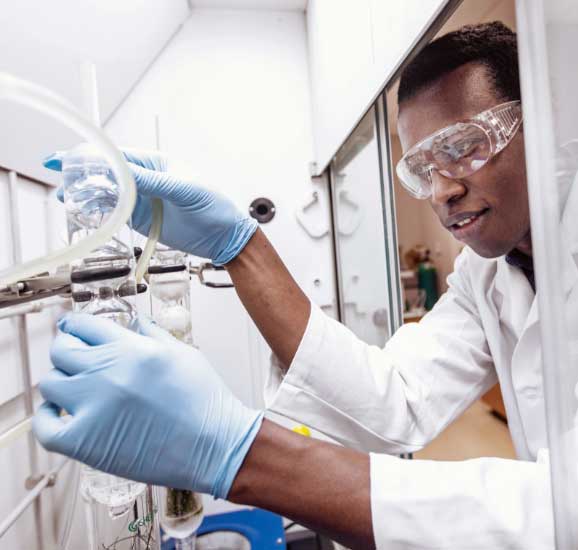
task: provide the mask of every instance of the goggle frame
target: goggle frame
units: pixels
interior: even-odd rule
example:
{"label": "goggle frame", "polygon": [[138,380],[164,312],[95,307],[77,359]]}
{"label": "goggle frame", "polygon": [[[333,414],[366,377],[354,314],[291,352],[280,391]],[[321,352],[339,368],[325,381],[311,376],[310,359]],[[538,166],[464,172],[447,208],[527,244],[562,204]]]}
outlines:
{"label": "goggle frame", "polygon": [[[469,176],[482,168],[508,145],[516,134],[522,123],[523,117],[520,99],[503,103],[486,110],[465,121],[460,121],[440,129],[421,140],[406,152],[396,166],[396,172],[401,184],[415,198],[425,200],[431,196],[432,176],[433,171],[437,170],[445,176],[454,179],[458,179]],[[446,136],[455,133],[455,128],[461,126],[466,127],[472,125],[482,130],[486,136],[490,145],[490,151],[486,159],[467,174],[455,178],[438,169],[434,160],[424,165],[424,169],[417,175],[408,168],[408,160],[420,153],[424,154],[431,151],[431,147],[425,147],[432,144],[437,140],[441,141]],[[427,177],[426,182],[419,181],[419,185],[413,185],[408,179]]]}

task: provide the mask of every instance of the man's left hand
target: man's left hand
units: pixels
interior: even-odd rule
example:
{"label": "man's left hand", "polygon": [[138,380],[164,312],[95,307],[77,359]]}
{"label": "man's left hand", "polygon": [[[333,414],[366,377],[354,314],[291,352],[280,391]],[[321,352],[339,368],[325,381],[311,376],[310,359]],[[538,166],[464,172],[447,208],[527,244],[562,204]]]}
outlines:
{"label": "man's left hand", "polygon": [[[140,335],[105,319],[82,314],[69,314],[59,322],[60,332],[53,344],[51,356],[55,368],[40,384],[40,390],[46,401],[35,415],[33,426],[37,438],[48,450],[66,455],[105,472],[147,483],[202,492],[225,498],[246,455],[261,426],[263,413],[244,406],[230,391],[202,354],[197,350],[180,342],[149,321],[140,321]],[[60,416],[64,409],[71,417]]]}

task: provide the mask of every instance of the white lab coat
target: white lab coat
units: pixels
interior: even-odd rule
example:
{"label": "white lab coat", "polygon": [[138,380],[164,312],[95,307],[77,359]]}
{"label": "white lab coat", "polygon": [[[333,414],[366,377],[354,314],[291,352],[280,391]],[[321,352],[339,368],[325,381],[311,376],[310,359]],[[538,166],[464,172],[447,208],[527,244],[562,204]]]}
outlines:
{"label": "white lab coat", "polygon": [[[454,273],[448,278],[449,290],[422,322],[403,326],[382,349],[362,343],[352,332],[313,306],[308,326],[290,369],[284,378],[279,367],[272,367],[265,394],[269,410],[315,428],[347,446],[371,452],[371,494],[374,533],[377,549],[491,550],[495,549],[552,550],[554,546],[537,299],[523,273],[502,259],[483,259],[466,247],[456,261]],[[427,444],[499,379],[513,441],[519,460],[486,458],[457,462],[402,460],[391,455],[418,450]],[[578,272],[573,254],[569,254],[560,281],[573,311],[578,312]]]}

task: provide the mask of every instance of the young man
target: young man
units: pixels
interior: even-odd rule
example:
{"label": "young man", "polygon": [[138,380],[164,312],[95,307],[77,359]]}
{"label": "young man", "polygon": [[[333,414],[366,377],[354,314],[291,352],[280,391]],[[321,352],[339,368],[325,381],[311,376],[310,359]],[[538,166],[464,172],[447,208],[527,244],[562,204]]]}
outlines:
{"label": "young man", "polygon": [[[266,389],[269,409],[322,431],[343,444],[344,448],[298,436],[268,421],[233,397],[201,354],[179,343],[150,323],[143,321],[138,335],[104,320],[76,314],[63,318],[51,355],[56,370],[40,385],[46,402],[35,417],[35,433],[47,448],[119,475],[166,486],[188,488],[271,510],[325,533],[351,548],[538,549],[554,547],[540,356],[539,322],[535,297],[515,35],[500,23],[466,27],[428,45],[403,72],[399,95],[399,132],[405,155],[397,172],[412,195],[429,199],[442,224],[467,245],[448,280],[449,290],[421,323],[403,326],[382,349],[367,345],[308,302],[255,222],[240,214],[229,201],[197,186],[154,171],[154,159],[128,155],[140,194],[133,220],[136,228],[146,234],[150,224],[150,197],[162,197],[167,215],[161,241],[227,266],[240,298],[279,359]],[[520,461],[485,458],[458,463],[401,460],[392,455],[414,451],[428,443],[499,379],[501,384],[511,433]],[[571,258],[561,284],[575,284],[576,267]],[[73,416],[67,423],[59,415],[62,407]]]}

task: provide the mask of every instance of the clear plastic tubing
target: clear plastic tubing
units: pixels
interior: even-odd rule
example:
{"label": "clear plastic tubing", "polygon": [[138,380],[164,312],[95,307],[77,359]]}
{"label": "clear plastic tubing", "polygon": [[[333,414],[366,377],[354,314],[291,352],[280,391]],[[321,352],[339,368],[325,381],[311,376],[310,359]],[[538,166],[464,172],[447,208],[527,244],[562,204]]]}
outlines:
{"label": "clear plastic tubing", "polygon": [[141,282],[146,272],[160,237],[163,219],[163,204],[161,199],[153,198],[152,201],[152,220],[146,244],[141,257],[137,265],[135,277],[137,284]]}
{"label": "clear plastic tubing", "polygon": [[50,272],[60,266],[69,264],[78,259],[88,255],[94,250],[105,244],[117,233],[130,217],[136,201],[136,188],[131,174],[123,157],[103,131],[85,119],[77,109],[64,99],[42,86],[20,79],[9,74],[0,72],[0,100],[9,100],[34,109],[56,119],[96,146],[109,163],[119,185],[119,195],[116,207],[107,220],[96,231],[80,241],[66,248],[50,253],[43,257],[11,267],[0,272],[0,287],[8,286],[20,280],[45,272]]}

